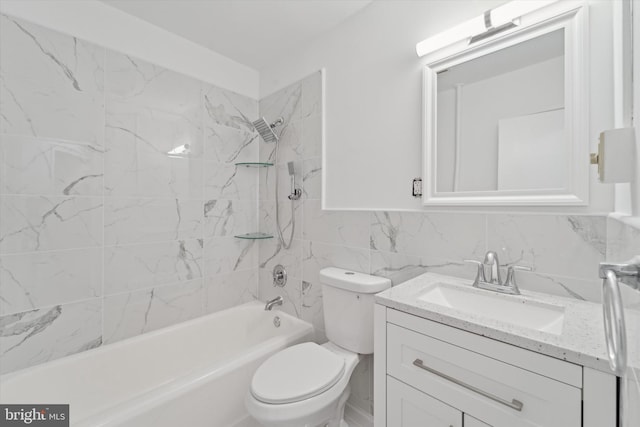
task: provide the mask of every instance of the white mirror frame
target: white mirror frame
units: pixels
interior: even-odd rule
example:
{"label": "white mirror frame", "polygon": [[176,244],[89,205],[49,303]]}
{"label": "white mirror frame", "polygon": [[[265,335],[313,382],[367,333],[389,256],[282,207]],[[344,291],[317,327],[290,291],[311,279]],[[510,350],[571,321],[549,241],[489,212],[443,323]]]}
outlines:
{"label": "white mirror frame", "polygon": [[[427,55],[428,63],[423,71],[423,178],[425,182],[423,194],[423,205],[428,206],[584,206],[589,204],[589,142],[588,138],[589,96],[587,29],[587,6],[581,1],[562,1],[520,18],[520,26],[489,38],[472,46],[458,44],[451,46],[446,46]],[[436,192],[437,162],[437,128],[437,72],[553,31],[564,28],[565,40],[565,117],[567,153],[568,186],[562,189],[450,192]]]}

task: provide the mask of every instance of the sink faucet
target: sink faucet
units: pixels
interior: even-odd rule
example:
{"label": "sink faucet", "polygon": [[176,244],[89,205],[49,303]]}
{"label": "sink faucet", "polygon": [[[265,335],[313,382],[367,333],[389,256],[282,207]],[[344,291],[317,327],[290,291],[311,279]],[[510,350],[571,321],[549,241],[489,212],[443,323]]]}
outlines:
{"label": "sink faucet", "polygon": [[284,300],[283,300],[282,296],[277,296],[277,297],[271,300],[268,300],[265,305],[265,311],[267,311],[272,310],[273,306],[278,305],[282,305]]}
{"label": "sink faucet", "polygon": [[532,269],[528,267],[518,266],[509,266],[507,270],[507,276],[503,283],[501,276],[500,266],[497,253],[490,251],[485,254],[484,260],[482,262],[474,260],[465,260],[465,262],[476,263],[478,266],[476,277],[474,281],[473,286],[477,288],[489,290],[507,294],[519,295],[520,293],[515,277],[515,270],[524,270],[531,271]]}
{"label": "sink faucet", "polygon": [[498,257],[496,253],[492,251],[488,251],[485,255],[482,265],[484,278],[484,282],[496,285],[501,285],[502,283],[500,272],[500,267]]}

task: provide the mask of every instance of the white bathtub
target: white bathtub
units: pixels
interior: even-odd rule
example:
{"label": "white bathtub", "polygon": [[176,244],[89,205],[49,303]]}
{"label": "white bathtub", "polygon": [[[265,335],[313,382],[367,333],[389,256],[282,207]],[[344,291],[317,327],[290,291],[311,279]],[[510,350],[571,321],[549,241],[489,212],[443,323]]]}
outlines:
{"label": "white bathtub", "polygon": [[[310,324],[278,311],[266,312],[263,303],[253,302],[116,343],[26,369],[0,377],[0,403],[57,404],[69,403],[71,424],[78,427],[98,426],[157,427],[219,427],[252,425],[243,404],[253,372],[269,355],[285,347],[313,339],[313,328]],[[273,321],[275,315],[281,319],[280,327],[275,327]]]}

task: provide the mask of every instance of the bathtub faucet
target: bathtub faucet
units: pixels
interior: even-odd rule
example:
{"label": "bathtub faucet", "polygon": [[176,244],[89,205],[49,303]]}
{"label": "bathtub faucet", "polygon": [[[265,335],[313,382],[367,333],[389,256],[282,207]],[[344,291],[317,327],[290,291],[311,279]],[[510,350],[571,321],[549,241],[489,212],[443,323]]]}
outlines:
{"label": "bathtub faucet", "polygon": [[282,296],[277,296],[277,297],[271,300],[268,300],[265,305],[265,311],[272,310],[273,306],[277,305],[281,305],[283,304],[283,300]]}

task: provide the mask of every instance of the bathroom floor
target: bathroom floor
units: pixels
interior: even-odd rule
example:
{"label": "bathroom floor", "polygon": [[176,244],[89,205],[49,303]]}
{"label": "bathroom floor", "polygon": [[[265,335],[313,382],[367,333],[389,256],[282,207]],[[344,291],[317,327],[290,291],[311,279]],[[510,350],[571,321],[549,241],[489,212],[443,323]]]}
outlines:
{"label": "bathroom floor", "polygon": [[[256,421],[252,418],[250,417],[233,426],[234,427],[261,427],[261,425]],[[347,416],[346,420],[349,426],[350,427],[366,427],[357,423],[348,417]]]}

